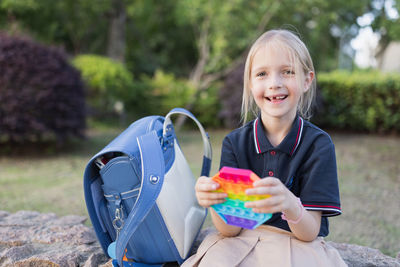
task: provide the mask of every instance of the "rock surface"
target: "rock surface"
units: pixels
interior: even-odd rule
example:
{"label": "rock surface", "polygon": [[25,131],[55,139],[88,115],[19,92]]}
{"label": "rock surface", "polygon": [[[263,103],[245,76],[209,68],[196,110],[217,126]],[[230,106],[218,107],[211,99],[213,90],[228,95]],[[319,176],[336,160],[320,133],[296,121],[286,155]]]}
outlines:
{"label": "rock surface", "polygon": [[[100,266],[105,267],[112,266],[111,262],[104,254],[97,240],[93,229],[84,225],[86,218],[81,216],[70,216],[58,217],[54,214],[50,213],[45,214],[31,211],[22,211],[12,214],[4,211],[0,211],[0,267],[7,266],[29,267],[44,266],[58,266],[62,267],[77,266],[91,267]],[[357,266],[379,267],[388,266],[396,266],[400,267],[400,255],[394,258],[382,254],[379,250],[361,246],[349,244],[329,242],[329,244],[336,248],[350,267]],[[195,244],[196,249],[207,234],[216,230],[213,228],[205,228],[200,234],[198,239]]]}
{"label": "rock surface", "polygon": [[400,267],[400,259],[391,257],[383,254],[377,249],[351,244],[341,243],[328,242],[329,244],[337,249],[346,263],[347,263],[349,267],[356,267],[360,266],[371,267],[386,267],[391,266],[396,267]]}
{"label": "rock surface", "polygon": [[58,266],[62,267],[67,266],[81,266],[90,267],[99,266],[108,262],[108,258],[104,254],[97,240],[93,229],[84,225],[86,218],[81,216],[73,216],[58,217],[53,213],[42,214],[38,212],[28,211],[22,211],[12,214],[0,210],[0,266]]}

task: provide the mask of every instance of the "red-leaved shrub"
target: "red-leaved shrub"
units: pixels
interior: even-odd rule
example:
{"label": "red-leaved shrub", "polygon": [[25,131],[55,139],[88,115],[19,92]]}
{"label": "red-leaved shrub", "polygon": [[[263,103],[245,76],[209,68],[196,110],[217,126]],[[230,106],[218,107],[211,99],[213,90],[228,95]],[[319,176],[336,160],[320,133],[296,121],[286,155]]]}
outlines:
{"label": "red-leaved shrub", "polygon": [[42,141],[54,141],[61,142],[71,136],[83,136],[85,125],[85,100],[84,89],[79,72],[71,66],[63,52],[58,49],[44,46],[26,38],[11,36],[0,32],[0,142],[20,143]]}

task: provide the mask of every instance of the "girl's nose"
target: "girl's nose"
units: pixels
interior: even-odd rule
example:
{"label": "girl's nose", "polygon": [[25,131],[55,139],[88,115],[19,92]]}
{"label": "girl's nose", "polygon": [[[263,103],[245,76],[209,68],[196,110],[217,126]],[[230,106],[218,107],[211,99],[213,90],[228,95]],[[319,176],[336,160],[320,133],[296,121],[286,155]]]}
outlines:
{"label": "girl's nose", "polygon": [[283,84],[282,86],[282,79],[279,74],[272,74],[270,75],[269,84],[269,89],[275,89],[282,88]]}

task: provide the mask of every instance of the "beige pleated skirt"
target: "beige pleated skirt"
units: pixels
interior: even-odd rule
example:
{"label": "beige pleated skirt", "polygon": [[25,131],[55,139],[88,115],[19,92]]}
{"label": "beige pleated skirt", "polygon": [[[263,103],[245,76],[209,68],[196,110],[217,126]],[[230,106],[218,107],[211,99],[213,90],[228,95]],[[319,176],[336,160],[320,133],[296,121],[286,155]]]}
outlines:
{"label": "beige pleated skirt", "polygon": [[243,229],[239,235],[235,237],[224,237],[218,233],[209,234],[203,241],[198,249],[196,254],[192,256],[183,263],[183,267],[195,266],[202,267],[230,267],[234,266],[253,267],[263,266],[296,267],[322,267],[328,266],[336,267],[347,266],[336,249],[330,246],[320,237],[311,242],[306,242],[298,240],[292,233],[272,226],[263,225],[254,230]]}

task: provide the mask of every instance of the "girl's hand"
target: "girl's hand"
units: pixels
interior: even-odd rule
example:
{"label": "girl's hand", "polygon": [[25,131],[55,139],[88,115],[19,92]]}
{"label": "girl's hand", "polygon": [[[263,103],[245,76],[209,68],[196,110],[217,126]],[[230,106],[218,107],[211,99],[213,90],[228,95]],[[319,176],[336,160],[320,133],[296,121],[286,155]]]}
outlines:
{"label": "girl's hand", "polygon": [[198,179],[195,186],[196,197],[200,206],[205,207],[209,207],[212,205],[222,203],[226,201],[225,198],[229,196],[225,193],[215,192],[211,192],[218,189],[220,185],[212,180],[211,178],[204,176],[203,176],[199,178]]}
{"label": "girl's hand", "polygon": [[[291,231],[299,240],[306,241],[312,241],[317,237],[320,230],[321,218],[321,211],[306,211],[302,205],[301,206],[295,196],[279,179],[272,177],[268,177],[253,183],[254,188],[246,190],[247,195],[268,194],[271,196],[265,199],[245,203],[245,207],[252,208],[254,212],[261,213],[269,213],[284,212]],[[295,223],[292,221],[296,221],[300,221]]]}
{"label": "girl's hand", "polygon": [[298,206],[296,197],[293,194],[278,178],[272,177],[268,177],[253,183],[254,188],[246,190],[246,194],[250,195],[254,195],[261,194],[263,195],[267,194],[271,197],[262,200],[247,202],[245,203],[245,207],[249,208],[253,208],[253,211],[257,213],[271,213],[282,212],[293,215],[300,214],[301,211]]}

